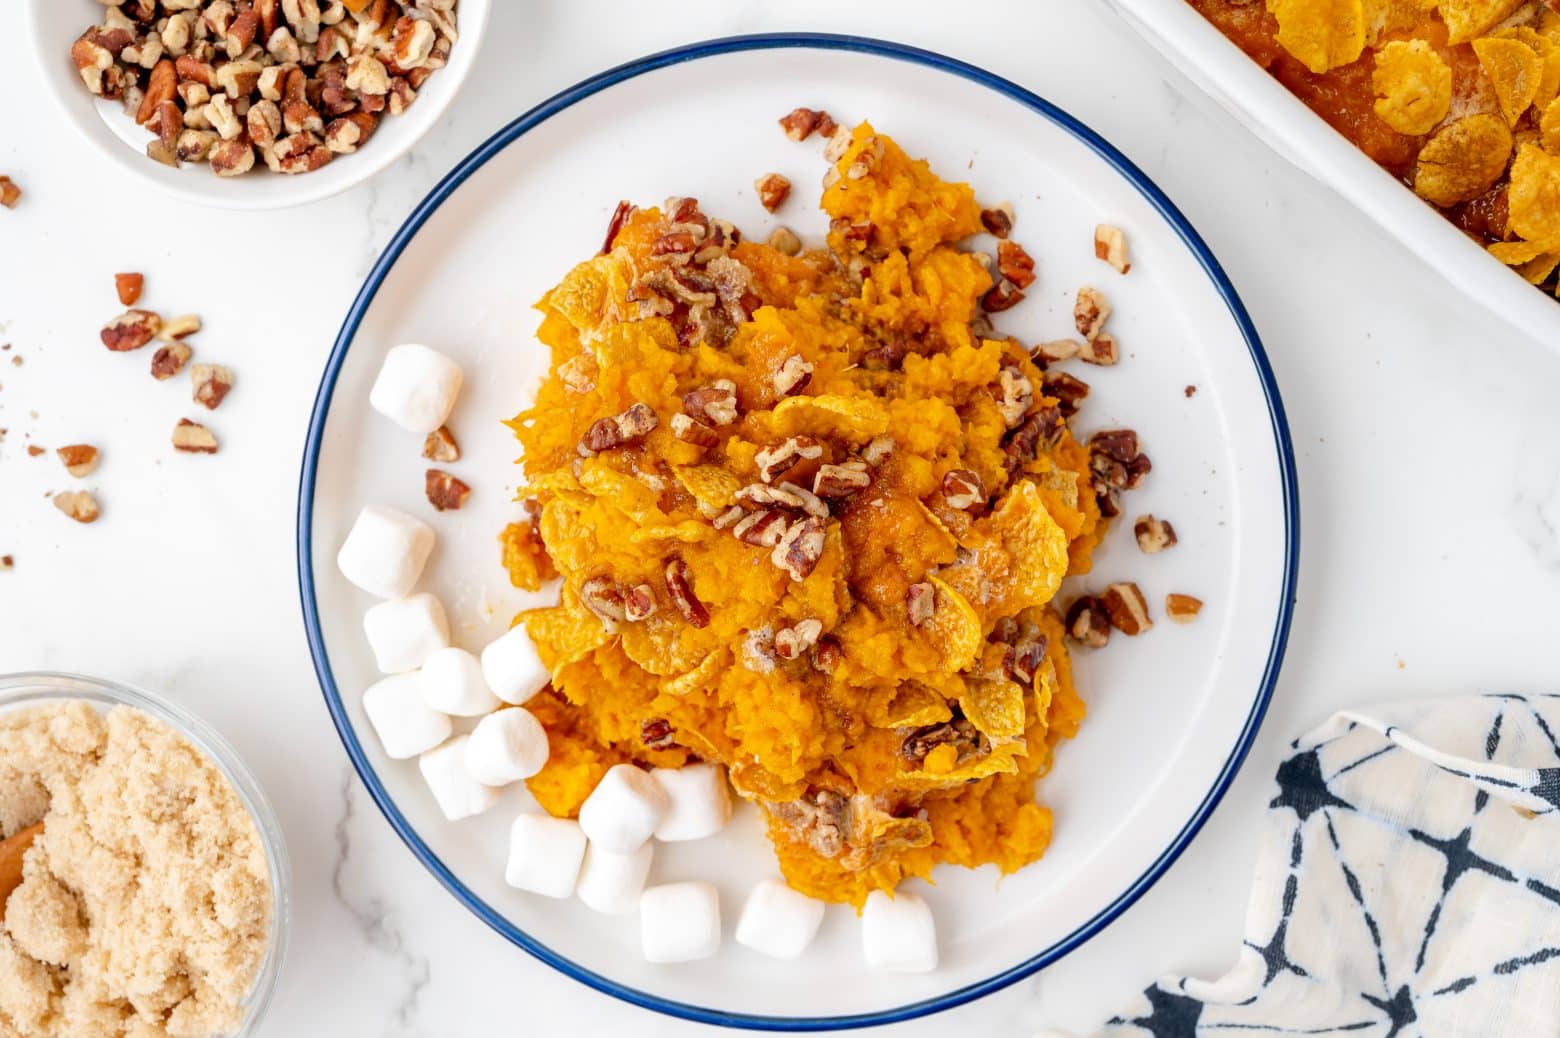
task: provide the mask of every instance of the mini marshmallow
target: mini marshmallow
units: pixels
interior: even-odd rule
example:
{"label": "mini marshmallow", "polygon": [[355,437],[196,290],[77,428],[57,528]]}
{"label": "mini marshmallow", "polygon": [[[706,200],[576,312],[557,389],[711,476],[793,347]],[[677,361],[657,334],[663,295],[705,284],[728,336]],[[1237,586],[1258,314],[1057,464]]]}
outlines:
{"label": "mini marshmallow", "polygon": [[429,708],[423,700],[417,675],[404,674],[387,677],[372,685],[363,695],[364,710],[378,736],[386,754],[393,759],[407,759],[437,746],[451,735],[452,729],[450,718]]}
{"label": "mini marshmallow", "polygon": [[705,763],[676,768],[656,768],[651,773],[667,794],[669,806],[665,816],[654,832],[655,838],[664,842],[696,840],[715,835],[725,826],[731,816],[732,804],[724,771],[719,766]]}
{"label": "mini marshmallow", "polygon": [[433,594],[421,593],[406,598],[390,600],[377,604],[366,611],[364,618],[365,632],[380,671],[384,673],[401,673],[417,670],[433,653],[449,645],[448,622],[442,605]]}
{"label": "mini marshmallow", "polygon": [[411,516],[391,508],[369,506],[362,509],[337,556],[338,568],[347,579],[363,590],[383,599],[402,599],[412,590],[434,546],[436,536],[428,525]]}
{"label": "mini marshmallow", "polygon": [[501,699],[514,705],[522,705],[540,691],[552,678],[541,660],[534,643],[523,625],[516,625],[488,645],[480,654],[483,673],[491,690]]}
{"label": "mini marshmallow", "polygon": [[681,882],[662,885],[645,890],[640,899],[641,941],[645,960],[654,963],[686,962],[710,957],[718,951],[722,939],[718,893],[713,885],[700,882]]}
{"label": "mini marshmallow", "polygon": [[587,848],[576,892],[581,901],[598,912],[610,915],[632,914],[638,906],[652,862],[654,845],[647,843],[630,855],[612,854],[591,843]]}
{"label": "mini marshmallow", "polygon": [[879,889],[869,894],[862,912],[862,935],[864,956],[869,967],[894,972],[929,972],[937,967],[938,953],[934,919],[929,907],[919,896],[901,890],[891,897]]}
{"label": "mini marshmallow", "polygon": [[424,698],[429,706],[442,712],[458,717],[481,716],[496,710],[501,704],[487,686],[477,658],[459,647],[445,647],[433,652],[422,665],[420,676]]}
{"label": "mini marshmallow", "polygon": [[629,854],[637,850],[652,836],[668,810],[669,800],[661,784],[650,774],[630,764],[618,764],[609,769],[579,809],[579,821],[589,839],[609,853]]}
{"label": "mini marshmallow", "polygon": [[505,874],[506,882],[513,887],[557,899],[567,898],[574,892],[587,846],[586,837],[577,822],[544,814],[523,814],[516,819],[511,828],[510,853]]}
{"label": "mini marshmallow", "polygon": [[735,933],[736,942],[763,954],[778,959],[797,959],[813,940],[824,917],[826,907],[823,902],[803,895],[779,880],[768,879],[762,881],[753,888],[744,905]]}
{"label": "mini marshmallow", "polygon": [[402,344],[389,349],[368,397],[372,407],[408,431],[422,435],[434,432],[448,420],[463,381],[462,369],[450,358],[428,347],[417,344]]}
{"label": "mini marshmallow", "polygon": [[486,785],[498,787],[528,778],[538,773],[548,761],[549,745],[545,729],[530,712],[519,706],[500,710],[483,718],[471,733],[466,750],[466,766],[473,776]]}
{"label": "mini marshmallow", "polygon": [[499,798],[499,791],[477,781],[469,772],[465,763],[467,735],[459,735],[433,750],[423,753],[419,760],[420,769],[441,810],[449,821],[455,821],[479,814],[494,806]]}

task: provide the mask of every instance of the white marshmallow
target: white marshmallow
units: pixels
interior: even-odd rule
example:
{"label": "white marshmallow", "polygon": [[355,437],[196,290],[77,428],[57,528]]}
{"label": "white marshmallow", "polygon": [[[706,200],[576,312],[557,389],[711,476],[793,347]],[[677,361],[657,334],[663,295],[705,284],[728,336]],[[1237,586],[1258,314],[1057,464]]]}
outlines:
{"label": "white marshmallow", "polygon": [[669,806],[665,816],[655,830],[654,837],[664,842],[696,840],[715,835],[725,826],[731,816],[732,804],[724,770],[715,764],[691,764],[681,768],[656,768],[651,773],[667,794]]}
{"label": "white marshmallow", "polygon": [[528,711],[519,706],[496,711],[483,718],[472,731],[466,750],[467,769],[480,781],[489,786],[502,786],[531,777],[539,772],[547,762],[549,755],[548,737],[540,722]]}
{"label": "white marshmallow", "polygon": [[365,632],[380,671],[384,673],[401,673],[417,670],[433,653],[449,645],[448,623],[443,606],[436,597],[428,593],[418,593],[407,598],[384,601],[367,610],[364,617]]}
{"label": "white marshmallow", "polygon": [[700,882],[682,882],[662,885],[645,890],[640,900],[641,940],[644,957],[651,963],[686,962],[710,957],[718,951],[722,939],[718,893],[713,885]]}
{"label": "white marshmallow", "polygon": [[825,903],[797,892],[780,880],[768,879],[757,883],[746,900],[735,931],[736,942],[776,959],[797,959],[815,937],[825,914]]}
{"label": "white marshmallow", "polygon": [[402,599],[412,590],[434,546],[436,536],[428,525],[411,516],[391,508],[369,506],[362,509],[337,556],[338,567],[346,578],[361,589],[383,599]]}
{"label": "white marshmallow", "polygon": [[862,935],[864,956],[869,967],[894,972],[928,972],[936,968],[939,959],[934,919],[929,907],[919,896],[901,890],[891,897],[879,889],[869,894],[862,912]]}
{"label": "white marshmallow", "polygon": [[651,838],[669,808],[667,793],[651,774],[629,764],[618,764],[609,769],[579,809],[579,821],[589,839],[609,853],[630,854]]}
{"label": "white marshmallow", "polygon": [[488,687],[477,658],[459,647],[445,647],[431,653],[423,663],[420,673],[425,701],[433,708],[454,716],[465,717],[489,714],[501,705]]}
{"label": "white marshmallow", "polygon": [[378,736],[386,754],[393,759],[408,759],[438,745],[450,736],[452,729],[450,718],[429,708],[423,700],[417,675],[404,674],[387,677],[372,685],[363,695],[364,710]]}
{"label": "white marshmallow", "polygon": [[534,643],[523,625],[515,625],[483,649],[481,656],[482,670],[490,688],[501,699],[514,705],[522,705],[536,694],[552,679],[541,659]]}
{"label": "white marshmallow", "polygon": [[465,763],[467,735],[459,735],[435,749],[422,754],[419,760],[419,767],[441,810],[448,820],[455,821],[482,813],[494,806],[499,798],[499,791],[480,783],[469,772]]}
{"label": "white marshmallow", "polygon": [[428,347],[417,344],[401,344],[389,350],[371,390],[369,399],[372,407],[408,431],[425,435],[438,429],[449,417],[463,381],[462,369],[450,358]]}
{"label": "white marshmallow", "polygon": [[604,914],[624,915],[633,913],[638,906],[652,862],[654,845],[647,843],[630,855],[612,854],[593,844],[588,845],[577,888],[578,898],[589,907]]}
{"label": "white marshmallow", "polygon": [[505,877],[510,886],[553,898],[567,898],[573,893],[586,849],[586,838],[577,822],[544,814],[521,814],[511,827],[510,851]]}

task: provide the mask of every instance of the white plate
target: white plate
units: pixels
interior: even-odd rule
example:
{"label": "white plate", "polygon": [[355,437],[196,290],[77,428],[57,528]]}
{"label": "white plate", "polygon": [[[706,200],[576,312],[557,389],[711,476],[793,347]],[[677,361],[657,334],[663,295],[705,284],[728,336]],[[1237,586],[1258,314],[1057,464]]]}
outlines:
{"label": "white plate", "polygon": [[1216,102],[1283,157],[1341,195],[1436,270],[1474,303],[1553,349],[1560,349],[1560,300],[1532,286],[1493,257],[1332,128],[1183,0],[1108,0],[1129,22]]}
{"label": "white plate", "polygon": [[[1079,944],[1144,891],[1188,841],[1238,768],[1271,693],[1287,630],[1298,530],[1293,468],[1279,398],[1255,335],[1217,264],[1169,203],[1124,159],[1079,124],[1013,85],[944,58],[866,41],[793,35],[704,43],[605,73],[518,118],[456,169],[415,212],[379,262],[349,315],[325,374],[306,450],[298,526],[303,601],[320,680],[350,755],[392,825],[457,898],[516,943],[599,989],[666,1012],[718,1022],[792,1029],[886,1021],[945,1008],[1015,980]],[[1119,368],[1081,371],[1096,388],[1081,416],[1084,429],[1126,422],[1143,433],[1156,470],[1128,507],[1173,518],[1182,544],[1164,556],[1142,557],[1122,526],[1098,555],[1097,576],[1138,580],[1157,611],[1167,591],[1194,592],[1209,603],[1197,625],[1168,625],[1077,661],[1091,715],[1077,739],[1063,746],[1042,792],[1056,814],[1055,841],[1044,860],[1000,882],[995,870],[940,869],[935,887],[917,883],[939,919],[943,965],[929,976],[879,975],[864,968],[854,914],[833,906],[818,942],[799,963],[774,963],[733,944],[729,931],[747,888],[776,867],[752,810],[714,842],[659,847],[653,880],[708,879],[720,885],[728,942],[713,961],[654,967],[640,960],[636,921],[599,917],[579,903],[530,898],[503,885],[506,825],[530,800],[517,788],[488,816],[452,825],[440,819],[413,763],[388,762],[364,720],[359,694],[377,676],[359,625],[369,600],[338,575],[332,558],[362,504],[389,504],[429,518],[441,537],[423,584],[445,599],[459,642],[474,649],[499,632],[527,598],[505,586],[495,535],[520,510],[511,502],[516,445],[500,422],[520,410],[546,365],[531,304],[575,262],[595,252],[616,201],[691,194],[756,237],[774,226],[750,188],[756,174],[780,170],[799,186],[784,219],[815,240],[825,228],[814,194],[824,167],[818,142],[789,143],[774,122],[798,103],[824,107],[847,120],[868,118],[946,175],[973,180],[982,198],[1016,202],[1017,236],[1038,258],[1042,278],[1028,300],[998,322],[1031,342],[1069,334],[1074,289],[1093,281],[1118,305],[1112,325],[1128,354]],[[387,347],[411,339],[458,357],[468,377],[453,425],[466,454],[452,469],[476,488],[464,511],[435,516],[423,500],[420,442],[371,411],[366,392]],[[1126,228],[1135,265],[1126,279],[1092,258],[1092,227],[1102,219]]]}
{"label": "white plate", "polygon": [[428,78],[414,103],[402,115],[382,117],[373,138],[356,153],[339,157],[318,171],[297,175],[272,174],[261,162],[247,175],[231,178],[217,177],[205,163],[185,163],[176,170],[148,158],[144,149],[153,136],[135,123],[119,102],[97,99],[86,90],[70,58],[70,47],[87,27],[102,23],[105,0],[26,0],[26,14],[32,45],[45,86],[66,119],[103,158],[168,194],[207,206],[237,210],[276,210],[323,199],[368,180],[403,155],[435,125],[455,98],[476,59],[487,26],[492,0],[460,0],[457,7],[459,40],[452,49],[448,64]]}

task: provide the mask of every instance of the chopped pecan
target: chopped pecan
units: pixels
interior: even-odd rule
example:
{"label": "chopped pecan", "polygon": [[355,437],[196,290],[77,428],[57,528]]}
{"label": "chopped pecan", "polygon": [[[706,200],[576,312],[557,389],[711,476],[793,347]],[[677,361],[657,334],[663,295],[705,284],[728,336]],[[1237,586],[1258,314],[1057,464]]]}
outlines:
{"label": "chopped pecan", "polygon": [[76,444],[57,448],[57,455],[69,474],[75,478],[83,478],[95,470],[98,464],[99,452],[95,446],[84,444]]}
{"label": "chopped pecan", "polygon": [[999,239],[1007,239],[1014,223],[1014,210],[1011,202],[1002,202],[998,206],[981,210],[980,219],[986,231]]}
{"label": "chopped pecan", "polygon": [[430,504],[438,511],[457,510],[463,507],[471,492],[471,487],[452,475],[439,469],[429,468],[425,474],[425,494]]}
{"label": "chopped pecan", "polygon": [[218,449],[218,443],[215,437],[205,426],[186,419],[180,419],[172,434],[172,444],[176,450],[187,453],[198,453],[215,454]]}
{"label": "chopped pecan", "polygon": [[1110,616],[1100,599],[1093,596],[1084,595],[1075,600],[1068,610],[1065,619],[1065,625],[1068,637],[1088,648],[1102,648],[1108,644],[1110,633]]}
{"label": "chopped pecan", "polygon": [[771,483],[778,477],[802,462],[821,458],[823,451],[822,445],[809,436],[793,436],[776,446],[761,449],[755,455],[754,460],[762,480],[766,483]]}
{"label": "chopped pecan", "polygon": [[618,235],[636,208],[633,204],[626,200],[621,200],[617,205],[609,221],[606,233],[600,253],[604,255],[610,253]]}
{"label": "chopped pecan", "polygon": [[14,209],[23,193],[10,176],[6,175],[0,175],[0,206],[10,209]]}
{"label": "chopped pecan", "polygon": [[985,494],[982,482],[977,474],[969,470],[955,469],[947,472],[942,481],[942,492],[949,507],[960,510],[970,510],[985,502]]}
{"label": "chopped pecan", "polygon": [[1016,367],[1009,365],[1003,367],[999,373],[999,381],[1001,394],[998,406],[1006,427],[1012,429],[1021,424],[1034,401],[1033,386],[1029,378]]}
{"label": "chopped pecan", "polygon": [[799,237],[790,229],[782,226],[775,229],[771,234],[768,240],[768,244],[782,254],[789,256],[796,256],[801,252],[802,243]]}
{"label": "chopped pecan", "polygon": [[1096,258],[1105,261],[1120,274],[1127,274],[1132,267],[1127,255],[1127,246],[1124,233],[1118,228],[1110,225],[1100,224],[1095,228],[1094,245]]}
{"label": "chopped pecan", "polygon": [[648,749],[657,750],[670,748],[676,745],[672,726],[666,718],[654,718],[642,721],[640,735],[641,743]]}
{"label": "chopped pecan", "polygon": [[839,129],[838,124],[826,110],[820,110],[816,113],[818,117],[816,130],[820,137],[832,141]]}
{"label": "chopped pecan", "polygon": [[174,342],[159,347],[154,354],[151,363],[151,374],[155,379],[162,381],[172,377],[182,370],[192,355],[191,347],[181,342]]}
{"label": "chopped pecan", "polygon": [[639,622],[653,615],[657,611],[652,587],[648,584],[640,584],[632,587],[622,589],[623,608],[625,619],[630,622]]}
{"label": "chopped pecan", "polygon": [[1183,391],[1185,398],[1190,399],[1196,395],[1197,391],[1197,386],[1192,384],[1188,384]]}
{"label": "chopped pecan", "polygon": [[678,413],[673,415],[670,421],[670,430],[680,440],[703,448],[714,447],[719,441],[719,435],[712,429],[684,413]]}
{"label": "chopped pecan", "polygon": [[247,173],[253,168],[255,161],[254,147],[246,140],[221,140],[214,143],[210,151],[208,159],[212,171],[219,176],[237,176]]}
{"label": "chopped pecan", "polygon": [[739,417],[735,383],[729,380],[722,379],[683,395],[683,410],[692,418],[704,421],[717,428],[734,423]]}
{"label": "chopped pecan", "polygon": [[614,623],[626,620],[624,596],[617,583],[607,576],[595,576],[584,581],[580,590],[580,598],[582,603],[611,629]]}
{"label": "chopped pecan", "polygon": [[1023,470],[1038,454],[1040,446],[1055,444],[1064,423],[1060,406],[1045,406],[1028,417],[1008,436],[1003,448],[1006,456],[1005,466],[1010,477]]}
{"label": "chopped pecan", "polygon": [[227,367],[205,364],[198,364],[191,367],[193,399],[210,410],[215,410],[222,402],[233,386],[233,374]]}
{"label": "chopped pecan", "polygon": [[1063,339],[1044,342],[1037,345],[1031,353],[1035,358],[1048,364],[1063,361],[1077,356],[1083,347],[1082,343],[1074,339]]}
{"label": "chopped pecan", "polygon": [[737,492],[738,500],[757,507],[770,506],[801,511],[818,518],[826,518],[830,515],[828,505],[812,492],[792,482],[782,482],[778,485],[750,484]]}
{"label": "chopped pecan", "polygon": [[667,562],[664,573],[666,588],[673,605],[688,623],[695,628],[701,629],[709,626],[710,616],[708,610],[695,594],[689,569],[682,559],[674,557]]}
{"label": "chopped pecan", "polygon": [[1193,622],[1199,614],[1204,603],[1194,596],[1176,593],[1171,593],[1166,596],[1165,605],[1166,614],[1173,622],[1184,624]]}
{"label": "chopped pecan", "polygon": [[1063,417],[1070,418],[1076,415],[1084,399],[1088,396],[1090,389],[1089,384],[1065,372],[1053,371],[1045,371],[1042,378],[1043,395],[1057,400]]}
{"label": "chopped pecan", "polygon": [[912,626],[920,626],[933,617],[936,606],[936,590],[934,585],[929,582],[920,582],[912,585],[908,588],[905,599],[909,621]]}
{"label": "chopped pecan", "polygon": [[654,411],[646,404],[636,403],[618,415],[598,420],[589,427],[581,444],[586,451],[594,453],[639,442],[657,426],[658,419]]}
{"label": "chopped pecan", "polygon": [[761,204],[767,211],[773,213],[787,200],[791,189],[791,184],[788,178],[776,173],[768,173],[754,181],[754,186]]}
{"label": "chopped pecan", "polygon": [[1013,652],[1006,660],[1009,677],[1027,688],[1031,686],[1048,650],[1048,639],[1034,623],[1023,625],[1013,643]]}
{"label": "chopped pecan", "polygon": [[792,802],[768,805],[776,818],[786,825],[819,856],[828,859],[838,858],[847,848],[850,829],[850,800],[841,794],[830,790],[815,790]]}
{"label": "chopped pecan", "polygon": [[819,125],[820,117],[825,117],[826,113],[799,106],[778,120],[779,124],[788,138],[799,143],[809,137]]}
{"label": "chopped pecan", "polygon": [[1024,293],[1011,281],[1004,277],[984,294],[981,301],[982,308],[989,313],[997,313],[1009,309],[1025,298]]}
{"label": "chopped pecan", "polygon": [[783,570],[795,581],[805,580],[812,572],[822,557],[825,544],[825,526],[822,519],[812,516],[791,524],[772,552],[771,559],[774,565]]}
{"label": "chopped pecan", "polygon": [[732,534],[739,540],[755,547],[772,548],[778,545],[786,532],[789,522],[784,513],[778,510],[765,509],[749,513],[732,527]]}
{"label": "chopped pecan", "polygon": [[901,745],[900,754],[909,763],[920,764],[934,750],[943,745],[950,744],[956,747],[956,766],[988,755],[991,747],[989,739],[961,714],[956,714],[950,721],[915,728],[906,735]]}
{"label": "chopped pecan", "polygon": [[732,505],[713,519],[711,524],[718,530],[723,530],[733,527],[749,514],[745,509],[738,505]]}
{"label": "chopped pecan", "polygon": [[132,307],[139,301],[144,285],[144,276],[139,273],[118,273],[114,275],[116,292],[122,305]]}
{"label": "chopped pecan", "polygon": [[855,461],[840,465],[826,464],[820,466],[814,478],[813,493],[822,498],[839,498],[848,496],[870,485],[871,477],[865,462]]}
{"label": "chopped pecan", "polygon": [[1115,365],[1119,360],[1119,347],[1113,335],[1107,332],[1101,332],[1084,344],[1079,354],[1080,358],[1086,362],[1101,366]]}
{"label": "chopped pecan", "polygon": [[95,498],[90,492],[77,490],[58,493],[52,497],[55,507],[70,518],[80,523],[87,524],[94,522],[99,517],[99,507]]}
{"label": "chopped pecan", "polygon": [[825,635],[819,639],[811,654],[811,662],[814,668],[823,674],[833,674],[843,660],[843,649],[840,642],[832,636]]}
{"label": "chopped pecan", "polygon": [[1137,434],[1128,428],[1096,431],[1087,441],[1091,451],[1091,469],[1099,480],[1109,487],[1120,490],[1134,489],[1152,469],[1150,458],[1139,450]]}
{"label": "chopped pecan", "polygon": [[202,326],[201,320],[198,315],[190,314],[184,314],[170,319],[163,322],[157,333],[158,338],[168,342],[178,341],[200,330]]}
{"label": "chopped pecan", "polygon": [[772,377],[772,385],[776,398],[784,398],[803,391],[811,381],[813,366],[798,354],[792,354],[786,358]]}
{"label": "chopped pecan", "polygon": [[457,441],[447,426],[442,425],[437,429],[426,436],[422,452],[424,458],[442,463],[453,463],[460,459],[461,454]]}
{"label": "chopped pecan", "polygon": [[1149,615],[1147,602],[1138,586],[1131,582],[1109,584],[1100,601],[1108,615],[1111,626],[1129,636],[1136,636],[1151,628],[1153,623]]}
{"label": "chopped pecan", "polygon": [[1085,286],[1078,291],[1074,307],[1075,325],[1079,333],[1087,340],[1092,340],[1099,335],[1113,310],[1101,292],[1091,287]]}
{"label": "chopped pecan", "polygon": [[1171,523],[1157,518],[1150,514],[1138,517],[1134,524],[1134,532],[1137,543],[1141,551],[1146,554],[1158,553],[1177,544],[1177,536]]}
{"label": "chopped pecan", "polygon": [[897,444],[894,438],[887,436],[878,436],[871,441],[861,450],[861,457],[870,467],[876,467],[882,464],[894,450]]}
{"label": "chopped pecan", "polygon": [[100,339],[107,348],[116,352],[125,352],[143,347],[153,339],[161,328],[161,317],[154,312],[138,309],[131,309],[113,319],[100,331]]}
{"label": "chopped pecan", "polygon": [[774,635],[773,644],[776,655],[783,659],[792,660],[799,658],[816,644],[823,629],[822,622],[814,618],[807,618],[799,621],[791,627],[778,630]]}
{"label": "chopped pecan", "polygon": [[1035,261],[1022,246],[1012,241],[1000,241],[997,247],[997,262],[998,270],[1001,275],[1020,289],[1027,289],[1035,280]]}

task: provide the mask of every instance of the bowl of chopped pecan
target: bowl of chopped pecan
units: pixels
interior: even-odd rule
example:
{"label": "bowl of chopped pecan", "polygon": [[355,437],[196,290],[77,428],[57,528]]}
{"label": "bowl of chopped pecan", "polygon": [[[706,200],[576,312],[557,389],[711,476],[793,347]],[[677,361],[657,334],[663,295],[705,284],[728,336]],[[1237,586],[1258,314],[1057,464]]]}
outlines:
{"label": "bowl of chopped pecan", "polygon": [[175,195],[215,207],[253,210],[282,208],[322,199],[366,180],[408,151],[446,111],[473,64],[491,7],[490,0],[32,0],[27,6],[28,24],[44,81],[68,119],[109,161]]}

